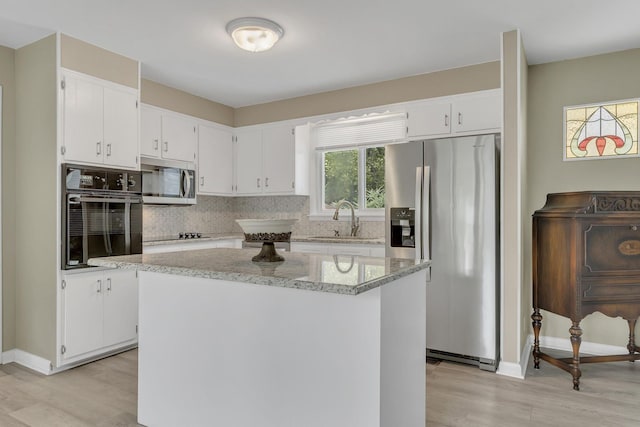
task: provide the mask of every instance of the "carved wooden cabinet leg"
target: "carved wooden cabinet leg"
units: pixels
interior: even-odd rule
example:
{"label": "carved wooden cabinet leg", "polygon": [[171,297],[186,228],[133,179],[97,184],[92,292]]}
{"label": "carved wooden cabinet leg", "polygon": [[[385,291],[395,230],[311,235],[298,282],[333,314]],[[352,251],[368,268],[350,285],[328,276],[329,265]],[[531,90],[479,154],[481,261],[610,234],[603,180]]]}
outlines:
{"label": "carved wooden cabinet leg", "polygon": [[[634,320],[628,320],[629,328],[629,341],[627,347],[628,351],[630,355],[634,354],[636,352],[635,339],[635,331],[636,319],[632,319]],[[634,359],[629,361],[634,362]]]}
{"label": "carved wooden cabinet leg", "polygon": [[539,369],[540,361],[539,335],[541,327],[542,316],[539,311],[536,307],[533,314],[531,315],[534,334],[534,344],[533,348],[534,364],[534,369]]}
{"label": "carved wooden cabinet leg", "polygon": [[572,326],[569,330],[571,337],[570,337],[573,353],[573,360],[571,368],[571,372],[573,377],[573,390],[579,390],[579,384],[581,375],[579,349],[580,349],[581,341],[582,330],[579,325],[580,322],[573,321]]}

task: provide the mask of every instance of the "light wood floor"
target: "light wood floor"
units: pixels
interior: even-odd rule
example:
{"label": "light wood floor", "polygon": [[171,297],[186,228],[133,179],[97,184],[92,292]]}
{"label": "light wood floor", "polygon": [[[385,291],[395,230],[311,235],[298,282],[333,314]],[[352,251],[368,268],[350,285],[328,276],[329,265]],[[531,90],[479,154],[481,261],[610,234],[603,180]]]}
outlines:
{"label": "light wood floor", "polygon": [[[530,364],[526,380],[522,381],[482,371],[477,368],[453,363],[443,362],[436,365],[426,364],[427,401],[428,427],[455,426],[563,426],[640,426],[640,363],[619,362],[615,363],[584,365],[581,392],[573,391],[570,375],[541,361],[541,370],[534,370]],[[127,352],[51,376],[45,376],[13,364],[0,366],[0,426],[51,426],[136,426],[137,370],[137,350]]]}

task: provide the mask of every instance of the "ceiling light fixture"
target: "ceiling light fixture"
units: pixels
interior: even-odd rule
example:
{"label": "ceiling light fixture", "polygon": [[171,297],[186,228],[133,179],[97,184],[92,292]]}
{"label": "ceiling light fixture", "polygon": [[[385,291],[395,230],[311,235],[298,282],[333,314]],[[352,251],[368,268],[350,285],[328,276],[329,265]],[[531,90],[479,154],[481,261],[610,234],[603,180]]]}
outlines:
{"label": "ceiling light fixture", "polygon": [[231,21],[226,25],[226,30],[239,48],[252,52],[258,52],[265,51],[273,47],[284,34],[283,28],[275,22],[263,18],[249,17],[238,18]]}

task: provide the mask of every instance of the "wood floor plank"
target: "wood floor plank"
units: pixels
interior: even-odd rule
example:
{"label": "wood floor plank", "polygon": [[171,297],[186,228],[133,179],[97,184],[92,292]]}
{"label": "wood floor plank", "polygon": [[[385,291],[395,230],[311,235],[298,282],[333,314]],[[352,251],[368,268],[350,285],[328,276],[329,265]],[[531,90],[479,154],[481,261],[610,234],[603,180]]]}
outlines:
{"label": "wood floor plank", "polygon": [[65,411],[51,406],[45,403],[39,403],[8,414],[17,420],[34,427],[84,427],[92,425],[82,421]]}
{"label": "wood floor plank", "polygon": [[[425,364],[427,427],[487,426],[496,427],[574,427],[606,426],[623,427],[640,427],[640,363],[621,362],[584,365],[580,391],[572,390],[571,375],[542,361],[540,370],[534,370],[530,361],[525,380],[505,377],[470,366],[447,362]],[[66,426],[137,427],[137,351],[132,350],[51,376],[45,376],[14,364],[0,366],[0,426]]]}

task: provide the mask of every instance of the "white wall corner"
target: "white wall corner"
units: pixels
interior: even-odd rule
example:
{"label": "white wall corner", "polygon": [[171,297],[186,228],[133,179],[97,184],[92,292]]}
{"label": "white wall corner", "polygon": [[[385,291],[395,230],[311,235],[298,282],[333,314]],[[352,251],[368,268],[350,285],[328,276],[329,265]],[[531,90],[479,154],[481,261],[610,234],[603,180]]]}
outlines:
{"label": "white wall corner", "polygon": [[45,375],[53,374],[52,365],[50,361],[19,349],[12,349],[2,353],[2,363],[5,364],[14,362],[28,368]]}
{"label": "white wall corner", "polygon": [[4,364],[15,362],[15,351],[14,349],[3,352],[1,355],[1,363]]}
{"label": "white wall corner", "polygon": [[533,340],[533,336],[529,335],[522,350],[520,359],[520,363],[505,362],[501,361],[498,368],[499,369],[495,372],[499,375],[507,376],[520,379],[525,379],[526,372],[528,364],[532,349]]}

